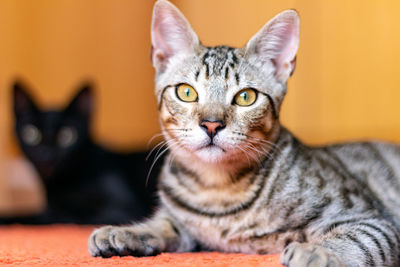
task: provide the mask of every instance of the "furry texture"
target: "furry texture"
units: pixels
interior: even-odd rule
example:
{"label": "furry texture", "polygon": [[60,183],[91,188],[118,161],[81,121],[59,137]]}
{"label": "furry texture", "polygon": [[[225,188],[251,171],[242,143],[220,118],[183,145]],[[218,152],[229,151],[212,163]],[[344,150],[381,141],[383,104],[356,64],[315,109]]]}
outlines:
{"label": "furry texture", "polygon": [[94,98],[91,86],[87,85],[83,86],[66,107],[58,110],[44,110],[40,109],[24,84],[17,80],[13,87],[15,119],[15,132],[21,149],[26,157],[33,165],[37,171],[46,191],[47,206],[44,211],[32,216],[5,218],[0,218],[0,223],[45,224],[49,223],[114,224],[127,223],[133,220],[139,220],[150,214],[156,203],[156,191],[155,178],[160,166],[155,164],[152,172],[154,177],[146,185],[146,152],[117,153],[108,150],[93,142],[90,132],[90,127],[93,110]]}
{"label": "furry texture", "polygon": [[[199,248],[230,252],[255,253],[282,253],[281,260],[285,266],[399,266],[400,186],[400,148],[394,145],[379,143],[356,143],[314,148],[306,146],[279,124],[279,110],[286,91],[286,81],[294,69],[298,40],[299,19],[295,10],[284,11],[269,22],[241,49],[222,46],[206,47],[198,43],[196,38],[186,38],[192,31],[181,13],[167,1],[161,0],[156,3],[153,20],[153,51],[157,51],[157,56],[152,56],[156,70],[156,94],[158,98],[162,130],[171,150],[160,177],[159,192],[162,204],[157,213],[146,223],[123,227],[108,227],[97,229],[89,239],[89,251],[94,256],[129,255],[153,255],[165,251],[192,251]],[[175,27],[180,44],[185,43],[185,49],[171,55],[169,47],[160,47],[157,43],[171,43],[169,33],[160,31],[160,14],[174,14],[168,22],[169,27]],[[182,101],[175,92],[181,84],[188,84],[197,91],[198,100],[190,102]],[[240,106],[234,101],[247,88],[257,91],[257,100],[250,105]],[[203,123],[212,121],[218,125],[217,129],[204,131]]]}

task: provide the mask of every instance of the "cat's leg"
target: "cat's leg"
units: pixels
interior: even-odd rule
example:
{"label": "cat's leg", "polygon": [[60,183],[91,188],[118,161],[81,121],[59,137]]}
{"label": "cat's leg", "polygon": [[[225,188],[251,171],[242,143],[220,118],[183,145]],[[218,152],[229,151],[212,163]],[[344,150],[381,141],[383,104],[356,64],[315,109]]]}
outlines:
{"label": "cat's leg", "polygon": [[195,243],[189,235],[174,222],[164,210],[159,210],[154,217],[146,222],[130,226],[106,226],[95,230],[91,235],[89,239],[89,251],[92,256],[99,256],[104,257],[134,255],[132,256],[152,256],[164,252],[171,252],[190,251],[195,247]]}
{"label": "cat's leg", "polygon": [[370,219],[352,222],[348,221],[337,222],[327,227],[325,233],[319,238],[310,241],[310,243],[291,243],[286,247],[281,256],[281,262],[286,266],[292,267],[335,266],[400,266],[399,257],[399,250],[400,240],[398,230],[390,223],[381,219]]}

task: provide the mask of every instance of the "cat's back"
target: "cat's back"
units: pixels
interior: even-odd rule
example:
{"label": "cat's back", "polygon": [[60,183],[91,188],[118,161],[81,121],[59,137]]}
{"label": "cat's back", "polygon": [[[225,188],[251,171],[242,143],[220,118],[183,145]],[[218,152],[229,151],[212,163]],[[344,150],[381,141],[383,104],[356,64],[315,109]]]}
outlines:
{"label": "cat's back", "polygon": [[324,147],[315,148],[318,152],[327,154],[330,159],[338,164],[343,171],[348,173],[360,182],[360,186],[368,186],[374,195],[394,217],[400,226],[400,146],[392,143],[380,142],[355,142],[353,143],[348,143],[332,145]]}

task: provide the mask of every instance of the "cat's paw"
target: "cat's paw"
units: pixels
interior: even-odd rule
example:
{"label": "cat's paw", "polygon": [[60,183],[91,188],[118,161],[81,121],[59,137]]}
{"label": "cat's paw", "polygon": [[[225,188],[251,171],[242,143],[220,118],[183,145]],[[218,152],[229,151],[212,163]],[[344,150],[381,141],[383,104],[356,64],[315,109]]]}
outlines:
{"label": "cat's paw", "polygon": [[100,256],[106,258],[113,256],[153,256],[161,253],[162,241],[151,233],[147,231],[142,231],[133,227],[121,227],[107,226],[95,230],[91,235],[89,239],[89,252],[92,256],[96,257]]}
{"label": "cat's paw", "polygon": [[340,261],[336,256],[331,254],[323,247],[307,243],[300,243],[294,242],[287,246],[281,255],[281,263],[286,266],[291,267],[342,267],[343,265]]}

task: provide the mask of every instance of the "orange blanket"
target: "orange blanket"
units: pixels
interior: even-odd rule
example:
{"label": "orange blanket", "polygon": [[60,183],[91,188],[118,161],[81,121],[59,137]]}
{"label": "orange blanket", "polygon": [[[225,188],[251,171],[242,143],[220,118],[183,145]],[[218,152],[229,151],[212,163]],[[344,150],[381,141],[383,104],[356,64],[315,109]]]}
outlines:
{"label": "orange blanket", "polygon": [[254,255],[211,253],[165,253],[155,257],[145,257],[141,258],[127,257],[113,257],[108,259],[94,258],[89,255],[87,249],[87,239],[94,227],[69,225],[39,226],[0,226],[0,265],[6,265],[11,264],[25,266],[112,266],[116,265],[121,266],[186,266],[190,267],[201,266],[211,266],[215,267],[230,266],[257,266],[280,267],[279,260],[279,255]]}

